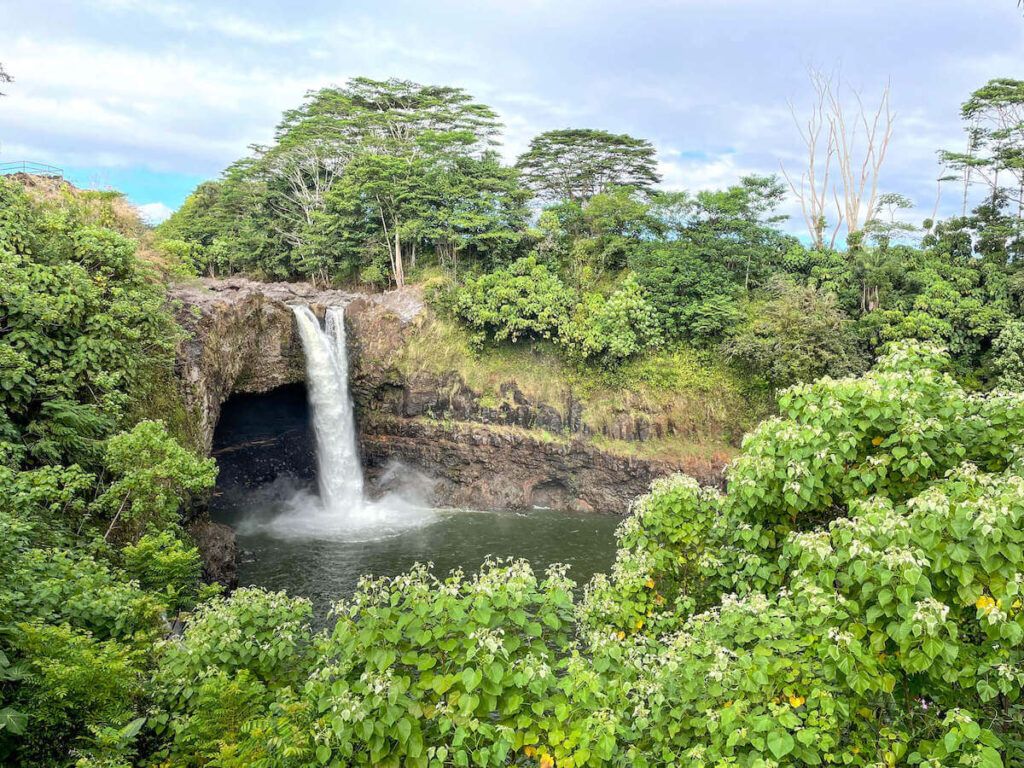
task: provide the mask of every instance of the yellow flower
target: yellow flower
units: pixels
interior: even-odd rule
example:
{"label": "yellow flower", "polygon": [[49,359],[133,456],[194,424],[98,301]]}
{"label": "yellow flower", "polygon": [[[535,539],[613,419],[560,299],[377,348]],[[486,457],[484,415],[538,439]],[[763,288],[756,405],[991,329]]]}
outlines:
{"label": "yellow flower", "polygon": [[883,438],[881,436],[877,436],[871,440],[872,444],[872,445],[877,447],[878,446],[883,442]]}
{"label": "yellow flower", "polygon": [[659,593],[655,596],[654,600],[655,604],[660,606],[665,603],[665,597]]}
{"label": "yellow flower", "polygon": [[526,757],[531,758],[536,754],[536,748],[530,745],[524,747],[523,752]]}
{"label": "yellow flower", "polygon": [[727,708],[731,707],[733,703],[732,700],[729,700],[724,703],[724,707]]}
{"label": "yellow flower", "polygon": [[977,600],[975,604],[978,609],[988,613],[996,606],[996,601],[991,596],[985,595],[981,595]]}
{"label": "yellow flower", "polygon": [[625,632],[620,630],[617,634],[618,639],[621,640],[625,639]]}
{"label": "yellow flower", "polygon": [[553,758],[549,754],[545,754],[541,757],[540,764],[541,768],[554,768],[555,762]]}
{"label": "yellow flower", "polygon": [[796,695],[789,695],[789,702],[792,708],[798,708],[804,704],[806,700],[805,697]]}
{"label": "yellow flower", "polygon": [[649,589],[653,589],[655,586],[655,582],[653,578],[652,577],[648,577],[645,582],[645,587]]}
{"label": "yellow flower", "polygon": [[1016,610],[1020,610],[1024,604],[1021,603],[1023,602],[1019,599],[1012,604],[1012,608]]}
{"label": "yellow flower", "polygon": [[641,618],[642,619],[638,619],[635,625],[635,629],[639,631],[643,628],[644,624],[644,620]]}

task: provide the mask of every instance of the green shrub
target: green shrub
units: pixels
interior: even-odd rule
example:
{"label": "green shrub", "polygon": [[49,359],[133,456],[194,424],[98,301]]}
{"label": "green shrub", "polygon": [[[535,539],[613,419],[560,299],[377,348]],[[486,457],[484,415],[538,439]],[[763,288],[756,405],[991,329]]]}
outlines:
{"label": "green shrub", "polygon": [[762,377],[772,388],[781,388],[800,382],[810,381],[824,375],[843,375],[862,371],[864,363],[857,348],[852,326],[833,295],[822,293],[814,289],[778,282],[772,287],[776,295],[764,304],[751,307],[751,318],[748,324],[736,332],[723,348],[729,358],[752,377]]}
{"label": "green shrub", "polygon": [[177,443],[167,432],[162,422],[142,421],[129,432],[116,435],[108,441],[105,457],[105,467],[114,479],[97,501],[96,506],[106,514],[109,520],[105,538],[117,533],[125,540],[134,541],[150,526],[164,528],[177,522],[179,510],[192,499],[213,488],[217,470],[215,460],[201,458]]}
{"label": "green shrub", "polygon": [[613,365],[649,349],[659,347],[662,342],[661,330],[653,307],[647,302],[635,277],[630,274],[607,300],[602,294],[588,294],[559,331],[559,343],[567,347],[572,355],[582,360],[594,360]]}
{"label": "green shrub", "polygon": [[354,597],[340,606],[341,617],[326,647],[308,694],[320,703],[320,717],[311,730],[318,735],[318,753],[346,765],[428,764],[433,760],[443,764],[504,766],[515,751],[540,746],[541,734],[565,719],[566,700],[555,674],[559,650],[567,647],[573,632],[572,585],[557,569],[539,582],[525,561],[506,564],[488,563],[471,579],[457,573],[440,582],[422,567],[398,578],[364,582]]}
{"label": "green shrub", "polygon": [[532,256],[517,260],[508,266],[466,281],[464,285],[457,289],[452,299],[453,312],[469,326],[494,341],[517,341],[524,338],[541,339],[555,339],[568,314],[572,301],[572,294],[557,276]]}
{"label": "green shrub", "polygon": [[993,366],[997,375],[996,382],[998,386],[1020,391],[1024,389],[1024,322],[1017,320],[1012,320],[1007,322],[993,343]]}
{"label": "green shrub", "polygon": [[160,595],[166,602],[170,612],[190,609],[195,606],[202,569],[201,557],[197,549],[183,542],[170,529],[156,533],[144,534],[137,543],[126,546],[120,551],[125,570],[130,577],[138,582],[142,589]]}
{"label": "green shrub", "polygon": [[105,726],[124,727],[134,720],[137,702],[141,698],[143,679],[137,654],[115,640],[98,641],[87,632],[66,625],[47,625],[34,622],[20,625],[16,630],[17,642],[22,654],[20,684],[9,704],[26,718],[24,733],[13,743],[7,743],[7,729],[0,729],[0,757],[7,752],[12,766],[62,765],[50,759],[52,755],[70,756],[73,749],[87,749],[93,741],[94,729]]}

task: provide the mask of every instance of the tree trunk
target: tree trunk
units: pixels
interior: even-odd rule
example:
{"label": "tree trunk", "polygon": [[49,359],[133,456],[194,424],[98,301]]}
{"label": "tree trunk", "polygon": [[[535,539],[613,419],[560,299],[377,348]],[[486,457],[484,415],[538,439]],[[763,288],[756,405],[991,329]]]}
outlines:
{"label": "tree trunk", "polygon": [[399,288],[404,287],[405,283],[401,244],[397,221],[394,225],[394,241],[393,264],[393,269],[396,285]]}

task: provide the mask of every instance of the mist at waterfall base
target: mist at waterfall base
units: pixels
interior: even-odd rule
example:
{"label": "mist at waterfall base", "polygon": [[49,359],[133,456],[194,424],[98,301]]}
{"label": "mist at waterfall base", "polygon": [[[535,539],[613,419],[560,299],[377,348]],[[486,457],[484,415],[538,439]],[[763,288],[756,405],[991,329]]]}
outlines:
{"label": "mist at waterfall base", "polygon": [[[318,494],[303,488],[293,489],[290,496],[280,505],[280,512],[268,519],[253,516],[239,525],[242,532],[264,530],[277,536],[301,538],[328,538],[360,542],[388,537],[404,530],[429,524],[436,516],[429,506],[430,482],[420,475],[393,470],[399,482],[393,482],[394,489],[378,498],[368,498],[364,493],[363,471],[359,458],[354,412],[348,384],[348,359],[343,310],[337,307],[327,308],[323,328],[314,313],[307,306],[294,306],[294,312],[306,360],[308,391],[317,449]],[[278,491],[288,492],[287,486]]]}
{"label": "mist at waterfall base", "polygon": [[306,356],[307,385],[290,385],[266,394],[235,396],[225,404],[215,435],[214,450],[221,471],[211,509],[212,517],[235,527],[241,554],[238,565],[239,582],[310,598],[322,622],[333,603],[353,593],[362,575],[394,576],[421,562],[432,562],[439,577],[456,568],[474,571],[489,557],[526,558],[540,574],[551,562],[569,563],[571,576],[582,584],[595,572],[608,570],[614,558],[614,531],[619,519],[609,515],[580,514],[541,509],[512,512],[487,512],[429,507],[434,485],[428,476],[394,459],[365,481],[357,447],[355,422],[349,391],[343,310],[329,308],[323,326],[307,307],[294,308]]}

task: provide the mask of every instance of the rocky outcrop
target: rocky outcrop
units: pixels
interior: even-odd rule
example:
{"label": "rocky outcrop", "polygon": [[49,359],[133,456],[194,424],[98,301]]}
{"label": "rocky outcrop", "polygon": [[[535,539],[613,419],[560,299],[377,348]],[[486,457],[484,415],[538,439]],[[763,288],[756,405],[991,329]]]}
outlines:
{"label": "rocky outcrop", "polygon": [[242,278],[206,279],[173,287],[170,293],[178,321],[188,334],[177,352],[177,372],[187,408],[196,421],[202,449],[209,452],[221,406],[234,393],[260,393],[305,379],[304,357],[290,304],[305,303],[321,316],[327,306],[352,306],[365,327],[389,328],[389,322],[406,323],[421,310],[422,304],[415,292],[364,295],[334,290],[319,291],[307,283],[264,283]]}
{"label": "rocky outcrop", "polygon": [[237,556],[237,548],[234,530],[230,526],[214,522],[204,517],[199,517],[187,526],[187,530],[195,543],[201,555],[204,580],[208,583],[218,583],[229,589],[235,588],[238,584],[236,564]]}
{"label": "rocky outcrop", "polygon": [[[560,401],[554,403],[538,402],[525,395],[513,380],[500,385],[498,398],[485,398],[467,386],[460,376],[454,372],[439,374],[424,371],[402,378],[361,378],[357,370],[357,384],[353,387],[358,401],[366,410],[403,418],[427,418],[543,430],[556,435],[591,436],[595,431],[584,420],[584,407],[571,390],[566,391]],[[595,432],[605,438],[627,441],[642,442],[678,434],[675,425],[670,418],[623,405],[620,409],[612,409],[611,418]]]}
{"label": "rocky outcrop", "polygon": [[379,416],[367,422],[361,434],[362,453],[371,473],[380,470],[396,457],[414,467],[427,467],[435,480],[434,493],[437,503],[453,506],[487,509],[544,507],[624,514],[633,499],[647,492],[653,479],[678,472],[688,473],[707,485],[721,483],[721,465],[718,460],[658,461],[619,456],[600,450],[584,439],[546,439],[520,429],[488,427],[469,423],[444,423]]}
{"label": "rocky outcrop", "polygon": [[[415,289],[376,295],[317,290],[306,283],[260,283],[246,279],[202,280],[176,289],[171,294],[178,307],[178,319],[189,335],[178,352],[178,370],[188,406],[195,415],[205,450],[209,451],[222,404],[234,393],[262,393],[305,379],[304,358],[290,305],[301,301],[322,316],[327,306],[344,305],[350,350],[351,387],[361,428],[364,457],[371,470],[396,457],[437,479],[436,494],[439,503],[487,508],[542,506],[624,512],[630,500],[646,491],[652,479],[680,470],[709,483],[721,482],[722,457],[672,462],[623,457],[597,449],[589,439],[581,404],[568,392],[560,403],[534,402],[512,380],[502,386],[498,400],[475,393],[455,372],[404,374],[400,363],[408,333],[423,311],[422,299]],[[624,419],[614,419],[603,433],[612,438],[640,441],[664,435],[672,426],[629,410],[624,403]]]}

